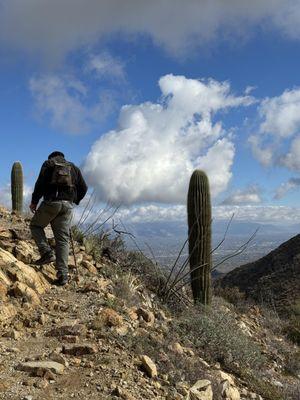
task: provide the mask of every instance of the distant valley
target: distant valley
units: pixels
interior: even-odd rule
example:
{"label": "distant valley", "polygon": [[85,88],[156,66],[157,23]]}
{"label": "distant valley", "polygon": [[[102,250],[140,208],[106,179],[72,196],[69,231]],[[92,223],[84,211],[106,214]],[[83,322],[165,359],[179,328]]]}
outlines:
{"label": "distant valley", "polygon": [[[283,226],[268,224],[261,224],[233,221],[221,246],[214,252],[213,257],[214,265],[221,263],[217,269],[219,273],[226,273],[240,265],[256,260],[265,255],[285,241],[294,236],[300,232],[300,225],[298,224],[287,226]],[[137,245],[143,252],[151,258],[155,258],[158,263],[167,267],[173,264],[181,248],[187,237],[187,225],[183,222],[164,222],[142,223],[131,224],[128,228],[131,233],[134,234]],[[215,221],[213,224],[213,249],[223,240],[228,221]],[[229,257],[237,252],[249,239],[258,228],[257,233],[242,253],[230,258]],[[125,240],[129,248],[134,249],[138,249],[128,235]],[[183,262],[186,259],[188,250],[186,245],[179,262]],[[222,262],[226,257],[227,261]]]}

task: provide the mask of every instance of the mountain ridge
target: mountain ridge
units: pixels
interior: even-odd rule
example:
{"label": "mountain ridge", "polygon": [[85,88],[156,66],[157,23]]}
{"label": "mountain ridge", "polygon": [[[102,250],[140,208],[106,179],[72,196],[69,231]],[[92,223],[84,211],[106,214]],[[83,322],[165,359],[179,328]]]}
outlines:
{"label": "mountain ridge", "polygon": [[231,271],[221,278],[219,282],[222,287],[237,287],[249,297],[260,303],[266,303],[276,307],[280,312],[284,312],[300,301],[300,233],[285,242],[260,259],[238,267]]}

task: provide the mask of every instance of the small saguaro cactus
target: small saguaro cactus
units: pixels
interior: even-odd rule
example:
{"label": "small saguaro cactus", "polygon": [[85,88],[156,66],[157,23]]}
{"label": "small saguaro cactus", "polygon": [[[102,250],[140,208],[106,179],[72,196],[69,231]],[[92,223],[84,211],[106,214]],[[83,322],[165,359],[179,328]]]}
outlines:
{"label": "small saguaro cactus", "polygon": [[22,166],[20,162],[15,162],[13,165],[11,173],[11,185],[12,207],[12,212],[17,213],[22,213],[23,207],[23,171]]}
{"label": "small saguaro cactus", "polygon": [[211,213],[211,205],[209,183],[206,173],[200,170],[195,170],[190,179],[187,201],[188,227],[189,243],[189,259],[191,275],[191,284],[193,296],[195,303],[201,303],[205,305],[210,305],[211,301],[211,270],[212,266],[211,243],[211,224],[212,220]]}

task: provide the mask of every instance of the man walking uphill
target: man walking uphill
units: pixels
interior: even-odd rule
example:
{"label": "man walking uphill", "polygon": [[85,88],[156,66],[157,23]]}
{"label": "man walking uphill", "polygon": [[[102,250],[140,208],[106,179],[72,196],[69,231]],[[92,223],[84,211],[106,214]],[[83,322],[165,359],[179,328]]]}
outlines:
{"label": "man walking uphill", "polygon": [[[68,267],[69,245],[69,239],[72,215],[73,203],[78,204],[84,197],[87,191],[87,186],[78,167],[66,160],[63,153],[56,151],[48,155],[48,160],[43,163],[40,173],[35,185],[30,208],[34,215],[31,221],[30,226],[32,236],[38,247],[41,257],[35,264],[41,265],[56,261],[57,277],[56,284],[62,286],[68,282]],[[48,242],[45,235],[44,229],[50,222],[56,243],[56,258]],[[43,196],[43,201],[37,210],[39,201]]]}

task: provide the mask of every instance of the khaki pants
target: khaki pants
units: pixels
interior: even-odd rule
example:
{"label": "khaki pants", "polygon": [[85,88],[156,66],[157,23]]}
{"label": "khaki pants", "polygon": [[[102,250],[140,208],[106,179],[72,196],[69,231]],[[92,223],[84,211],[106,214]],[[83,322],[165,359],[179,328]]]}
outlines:
{"label": "khaki pants", "polygon": [[56,261],[57,277],[67,277],[68,273],[69,240],[70,230],[71,225],[73,204],[71,202],[62,200],[56,201],[43,201],[35,213],[31,221],[30,226],[32,236],[40,252],[41,256],[48,252],[52,252],[45,235],[44,228],[50,223],[52,228],[56,244]]}

